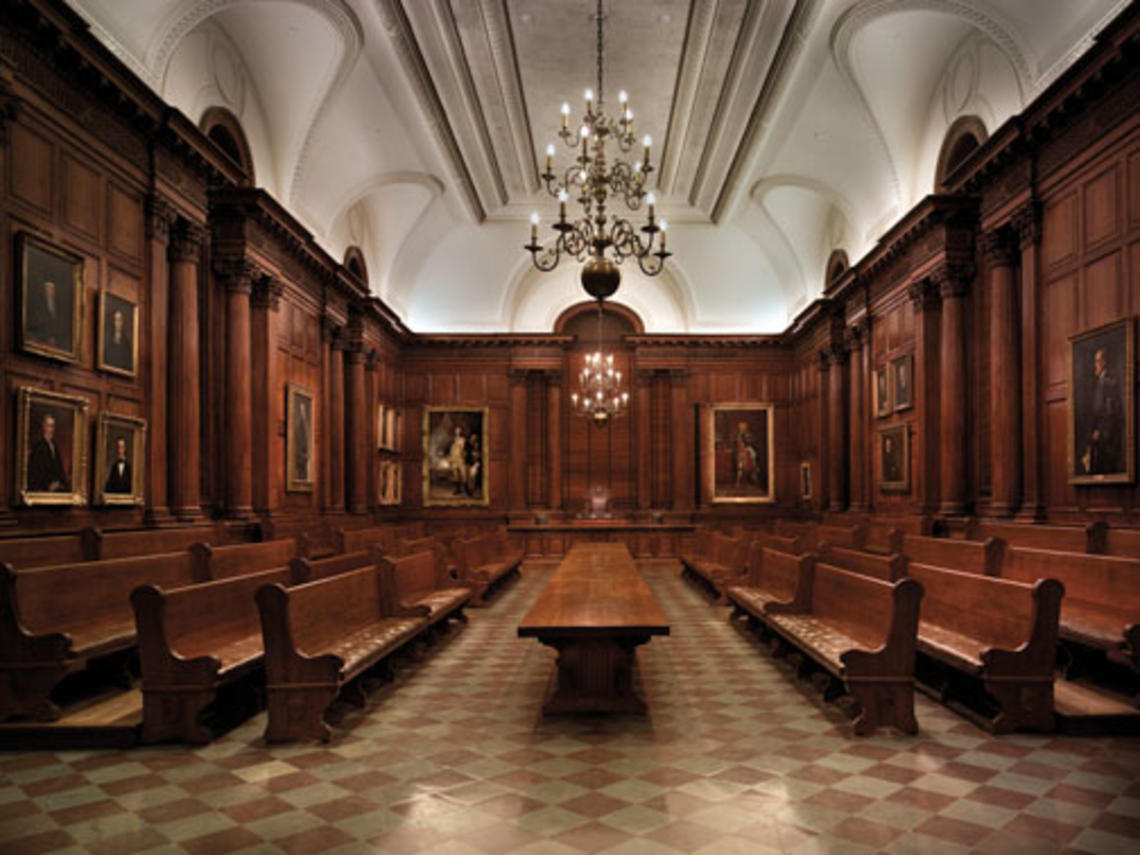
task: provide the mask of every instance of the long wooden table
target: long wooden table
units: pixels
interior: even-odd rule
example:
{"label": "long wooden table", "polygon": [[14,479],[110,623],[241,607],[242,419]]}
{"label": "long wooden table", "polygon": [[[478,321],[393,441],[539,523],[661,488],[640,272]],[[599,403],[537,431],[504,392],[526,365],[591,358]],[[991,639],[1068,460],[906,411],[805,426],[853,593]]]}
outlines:
{"label": "long wooden table", "polygon": [[669,635],[670,628],[652,592],[638,572],[629,551],[623,543],[599,543],[577,543],[562,562],[542,594],[518,626],[519,637],[533,637],[558,651],[555,688],[543,707],[545,714],[572,712],[644,712],[647,706],[635,690],[633,672],[637,647],[657,635]]}

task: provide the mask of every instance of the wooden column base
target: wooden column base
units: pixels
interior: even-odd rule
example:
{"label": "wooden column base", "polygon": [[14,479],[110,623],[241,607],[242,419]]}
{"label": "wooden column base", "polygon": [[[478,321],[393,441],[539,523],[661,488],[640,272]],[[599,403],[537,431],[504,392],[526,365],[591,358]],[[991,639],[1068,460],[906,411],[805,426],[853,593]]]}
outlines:
{"label": "wooden column base", "polygon": [[634,668],[636,661],[636,647],[649,641],[649,636],[615,639],[539,639],[542,643],[554,647],[558,652],[557,667],[553,680],[554,688],[543,707],[544,715],[587,712],[611,712],[644,714],[647,710],[646,703],[635,690]]}

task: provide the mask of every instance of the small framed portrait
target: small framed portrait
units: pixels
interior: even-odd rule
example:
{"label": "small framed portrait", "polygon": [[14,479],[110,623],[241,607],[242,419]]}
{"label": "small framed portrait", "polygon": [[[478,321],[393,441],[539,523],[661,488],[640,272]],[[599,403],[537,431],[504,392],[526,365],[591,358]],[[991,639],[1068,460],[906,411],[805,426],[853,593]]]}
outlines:
{"label": "small framed portrait", "polygon": [[914,387],[913,354],[907,354],[891,361],[891,382],[893,397],[893,411],[901,411],[912,408],[914,404]]}
{"label": "small framed portrait", "polygon": [[889,416],[893,411],[893,405],[887,364],[875,368],[875,396],[876,414],[879,419]]}
{"label": "small framed portrait", "polygon": [[811,465],[809,461],[802,461],[800,464],[800,496],[802,500],[807,501],[811,500],[813,495],[812,484],[812,476]]}
{"label": "small framed portrait", "polygon": [[908,492],[910,488],[909,481],[909,432],[907,424],[902,424],[879,430],[879,463],[880,489],[885,492]]}
{"label": "small framed portrait", "polygon": [[106,413],[99,416],[96,435],[94,498],[96,504],[107,505],[138,505],[144,502],[144,480],[146,429],[146,422],[141,419]]}
{"label": "small framed portrait", "polygon": [[424,408],[423,423],[423,501],[425,506],[468,506],[489,504],[488,471],[485,453],[489,413],[488,408],[429,407]]}
{"label": "small framed portrait", "polygon": [[377,445],[378,449],[386,449],[389,447],[387,435],[386,418],[386,407],[383,403],[379,403],[377,411]]}
{"label": "small framed portrait", "polygon": [[286,490],[292,492],[313,492],[315,482],[314,437],[314,397],[312,391],[298,384],[291,383],[287,385],[286,475]]}
{"label": "small framed portrait", "polygon": [[25,505],[82,505],[87,503],[87,425],[89,402],[83,397],[56,393],[25,386],[18,389],[17,477],[16,493]]}
{"label": "small framed portrait", "polygon": [[18,237],[18,287],[20,306],[19,340],[21,349],[27,352],[68,362],[79,362],[82,352],[83,310],[83,258],[22,232]]}
{"label": "small framed portrait", "polygon": [[1135,480],[1134,389],[1134,319],[1128,319],[1070,336],[1069,388],[1069,483],[1079,485],[1131,483]]}
{"label": "small framed portrait", "polygon": [[774,406],[765,402],[706,405],[702,414],[703,447],[702,452],[706,500],[715,503],[769,503],[774,501]]}
{"label": "small framed portrait", "polygon": [[399,444],[399,423],[400,425],[399,411],[394,407],[388,407],[385,413],[386,425],[385,431],[386,441],[386,448],[392,451],[398,450]]}
{"label": "small framed portrait", "polygon": [[100,332],[99,359],[99,369],[132,378],[137,374],[138,305],[127,298],[105,290],[100,293],[98,328]]}

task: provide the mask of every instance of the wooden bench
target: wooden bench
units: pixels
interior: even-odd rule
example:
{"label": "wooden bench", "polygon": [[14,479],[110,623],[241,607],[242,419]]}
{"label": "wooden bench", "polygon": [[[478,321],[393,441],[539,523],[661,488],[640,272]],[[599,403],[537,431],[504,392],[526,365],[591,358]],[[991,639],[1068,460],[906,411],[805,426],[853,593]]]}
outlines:
{"label": "wooden bench", "polygon": [[866,543],[867,537],[867,527],[865,523],[859,523],[850,525],[818,525],[815,532],[815,541],[817,549],[819,544],[828,543],[834,546],[843,547],[851,549],[862,549]]}
{"label": "wooden bench", "polygon": [[275,517],[263,520],[260,524],[260,538],[262,542],[290,539],[302,540],[306,545],[306,554],[313,558],[326,558],[336,553],[336,533],[328,519],[316,516],[305,515],[301,516]]}
{"label": "wooden bench", "polygon": [[996,576],[1000,573],[1004,544],[1001,540],[992,537],[982,541],[975,541],[919,536],[907,534],[901,538],[901,551],[908,561],[983,575]]}
{"label": "wooden bench", "polygon": [[922,586],[908,577],[891,584],[818,562],[813,570],[809,608],[802,612],[781,612],[769,615],[766,622],[772,630],[844,684],[861,709],[853,724],[855,735],[865,735],[882,725],[892,725],[908,735],[918,732],[914,712],[914,672],[917,629]]}
{"label": "wooden bench", "polygon": [[786,536],[764,531],[748,532],[753,540],[760,543],[761,547],[792,555],[800,555],[806,551],[802,541],[798,536]]}
{"label": "wooden bench", "polygon": [[1140,528],[1108,527],[1105,533],[1105,554],[1125,557],[1140,558]]}
{"label": "wooden bench", "polygon": [[375,551],[374,556],[381,575],[382,589],[391,595],[384,614],[394,617],[424,617],[430,626],[440,625],[452,617],[466,623],[463,608],[471,601],[471,587],[458,585],[448,572],[441,545],[436,544],[434,548],[398,557],[385,556]]}
{"label": "wooden bench", "polygon": [[173,528],[154,528],[105,532],[97,528],[84,529],[83,535],[92,545],[93,553],[92,558],[107,559],[170,553],[185,550],[198,543],[219,544],[225,542],[225,532],[221,525]]}
{"label": "wooden bench", "polygon": [[301,584],[329,577],[353,570],[375,566],[375,554],[370,550],[363,550],[355,552],[318,559],[308,558],[293,558],[289,565],[291,584]]}
{"label": "wooden bench", "polygon": [[81,533],[6,538],[0,539],[0,562],[19,570],[35,567],[52,566],[82,562],[94,559],[93,544]]}
{"label": "wooden bench", "polygon": [[218,580],[256,573],[271,569],[288,567],[295,557],[306,557],[297,540],[288,539],[276,541],[225,546],[213,546],[206,544],[195,544],[190,550],[196,564],[198,577],[205,580]]}
{"label": "wooden bench", "polygon": [[746,572],[749,542],[744,536],[730,537],[715,531],[697,541],[697,547],[706,551],[681,556],[682,576],[698,581],[712,592],[719,603],[727,602],[725,595],[727,587],[739,584]]}
{"label": "wooden bench", "polygon": [[422,522],[399,524],[388,524],[357,529],[338,529],[336,533],[336,548],[338,552],[352,552],[379,546],[387,553],[395,548],[399,541],[418,538],[424,536],[424,526]]}
{"label": "wooden bench", "polygon": [[779,536],[799,539],[802,549],[808,551],[814,551],[818,544],[817,536],[818,524],[814,522],[784,520],[776,520],[773,531]]}
{"label": "wooden bench", "polygon": [[867,536],[863,549],[870,551],[875,551],[885,554],[901,553],[902,549],[902,538],[907,535],[924,536],[931,536],[933,532],[933,519],[925,515],[908,515],[904,516],[894,515],[873,515],[866,520]]}
{"label": "wooden bench", "polygon": [[1140,672],[1140,560],[1115,556],[1079,554],[1021,547],[1006,548],[1001,577],[1033,584],[1039,579],[1056,578],[1063,584],[1066,594],[1061,607],[1060,634],[1063,639],[1090,648],[1103,651],[1112,659],[1123,662]]}
{"label": "wooden bench", "polygon": [[329,739],[333,733],[324,716],[342,687],[399,649],[428,625],[425,617],[385,617],[380,573],[374,566],[287,588],[280,584],[264,586],[256,594],[261,620],[265,658],[268,718],[265,738],[271,742],[295,739]]}
{"label": "wooden bench", "polygon": [[837,567],[885,581],[892,582],[904,576],[906,568],[906,559],[899,554],[886,555],[833,545],[823,540],[818,551],[819,560]]}
{"label": "wooden bench", "polygon": [[[981,681],[983,687],[997,705],[997,713],[985,719],[984,724],[995,732],[1002,733],[1024,728],[1047,732],[1054,728],[1053,688],[1057,638],[1064,586],[1055,579],[1040,579],[1031,584],[909,562],[908,576],[922,583],[924,593],[919,624],[918,651],[958,672]],[[952,683],[946,680],[940,688],[944,702],[952,695]]]}
{"label": "wooden bench", "polygon": [[215,699],[219,687],[246,677],[263,665],[264,648],[255,594],[264,585],[289,582],[289,569],[280,568],[216,581],[170,589],[151,584],[136,587],[130,598],[135,613],[142,680],[143,712],[142,739],[145,743],[176,739],[195,744],[208,743],[213,734],[201,720],[202,710]]}
{"label": "wooden bench", "polygon": [[91,660],[133,648],[137,639],[129,598],[131,591],[140,584],[153,583],[172,588],[199,581],[189,551],[168,554],[85,562],[20,570],[0,564],[0,721],[17,716],[48,722],[57,719],[60,712],[51,699],[51,691],[66,674],[83,669]]}
{"label": "wooden bench", "polygon": [[809,608],[812,577],[816,558],[814,554],[794,555],[767,548],[758,537],[749,547],[746,578],[741,584],[727,587],[726,596],[733,608],[729,620],[747,616],[751,622],[764,622],[768,614],[784,610],[805,611]]}
{"label": "wooden bench", "polygon": [[1005,523],[972,519],[967,524],[964,534],[967,540],[985,540],[991,537],[1000,539],[1008,546],[1023,547],[1068,552],[1100,554],[1105,552],[1105,538],[1107,527],[1103,522],[1095,522],[1082,526],[1071,526]]}
{"label": "wooden bench", "polygon": [[453,548],[457,562],[458,580],[469,586],[473,592],[472,605],[487,605],[487,595],[502,585],[510,578],[519,574],[524,556],[523,550],[514,547],[509,543],[505,530],[455,540]]}

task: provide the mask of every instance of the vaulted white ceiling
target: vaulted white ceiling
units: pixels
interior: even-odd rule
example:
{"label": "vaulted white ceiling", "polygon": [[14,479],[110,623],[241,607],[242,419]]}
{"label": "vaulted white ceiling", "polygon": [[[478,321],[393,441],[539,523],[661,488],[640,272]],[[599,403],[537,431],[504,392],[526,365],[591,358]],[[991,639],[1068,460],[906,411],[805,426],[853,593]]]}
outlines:
{"label": "vaulted white ceiling", "polygon": [[[584,298],[572,265],[539,274],[524,251],[531,209],[550,221],[557,206],[538,185],[546,144],[555,140],[563,100],[580,115],[582,90],[595,86],[595,0],[70,0],[101,40],[163,97],[195,121],[211,106],[224,106],[239,117],[252,149],[257,182],[291,210],[337,258],[353,244],[365,253],[372,289],[418,331],[548,331],[561,310]],[[605,97],[611,106],[619,89],[628,90],[639,134],[653,135],[659,215],[669,219],[671,258],[662,276],[646,278],[627,262],[618,299],[640,313],[650,332],[776,332],[822,290],[826,260],[836,248],[857,260],[890,224],[932,189],[938,152],[948,126],[961,115],[976,115],[991,131],[1020,110],[1089,46],[1093,36],[1128,0],[606,0]],[[569,166],[570,154],[559,143],[559,166]]]}

